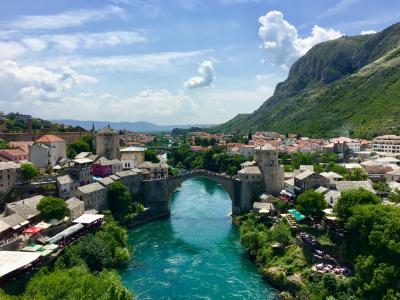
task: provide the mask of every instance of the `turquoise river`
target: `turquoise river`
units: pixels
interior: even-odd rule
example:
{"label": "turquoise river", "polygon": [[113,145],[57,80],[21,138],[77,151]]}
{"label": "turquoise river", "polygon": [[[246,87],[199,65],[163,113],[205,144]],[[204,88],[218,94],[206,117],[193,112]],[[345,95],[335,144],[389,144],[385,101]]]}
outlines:
{"label": "turquoise river", "polygon": [[171,217],[144,224],[130,231],[129,236],[130,245],[134,247],[134,254],[133,263],[125,270],[121,272],[124,283],[127,287],[135,291],[137,299],[277,299],[276,292],[259,275],[255,264],[249,258],[240,243],[238,230],[230,219],[231,202],[228,194],[223,187],[207,179],[201,178],[187,180],[173,195],[171,201]]}

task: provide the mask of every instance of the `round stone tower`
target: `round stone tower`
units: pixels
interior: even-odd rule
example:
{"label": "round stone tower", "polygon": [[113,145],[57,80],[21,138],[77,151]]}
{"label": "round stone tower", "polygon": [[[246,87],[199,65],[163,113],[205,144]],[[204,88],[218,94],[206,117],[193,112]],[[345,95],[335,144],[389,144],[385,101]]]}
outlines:
{"label": "round stone tower", "polygon": [[119,159],[120,146],[119,137],[119,132],[115,131],[108,126],[108,127],[101,130],[96,133],[96,143],[95,141],[96,149],[96,154],[100,155],[110,160],[115,159]]}
{"label": "round stone tower", "polygon": [[260,146],[255,149],[255,159],[261,171],[263,178],[266,192],[272,194],[276,195],[280,193],[283,188],[284,178],[284,171],[283,166],[280,166],[278,162],[278,150],[267,142],[264,146]]}

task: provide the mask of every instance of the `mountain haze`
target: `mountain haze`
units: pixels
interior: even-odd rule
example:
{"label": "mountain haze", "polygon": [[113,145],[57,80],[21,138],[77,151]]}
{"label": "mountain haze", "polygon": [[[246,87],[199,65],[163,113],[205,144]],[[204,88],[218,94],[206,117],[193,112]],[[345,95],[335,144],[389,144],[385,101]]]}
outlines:
{"label": "mountain haze", "polygon": [[319,44],[310,49],[307,54],[297,60],[290,69],[288,77],[284,82],[278,84],[273,95],[261,105],[261,107],[251,114],[242,114],[223,124],[212,129],[230,132],[245,132],[249,130],[274,130],[283,133],[290,132],[313,136],[329,136],[344,134],[369,138],[376,135],[386,133],[400,133],[400,23],[396,23],[381,32],[374,34],[349,37],[345,36],[338,39]]}
{"label": "mountain haze", "polygon": [[59,120],[51,120],[56,123],[61,124],[72,126],[79,126],[87,130],[91,130],[94,124],[96,130],[106,127],[109,125],[114,129],[119,130],[128,130],[138,132],[166,132],[171,131],[175,128],[183,129],[187,129],[191,127],[202,127],[206,128],[212,126],[212,125],[176,125],[157,125],[153,123],[143,121],[133,122],[118,122],[96,121],[85,121],[66,119]]}

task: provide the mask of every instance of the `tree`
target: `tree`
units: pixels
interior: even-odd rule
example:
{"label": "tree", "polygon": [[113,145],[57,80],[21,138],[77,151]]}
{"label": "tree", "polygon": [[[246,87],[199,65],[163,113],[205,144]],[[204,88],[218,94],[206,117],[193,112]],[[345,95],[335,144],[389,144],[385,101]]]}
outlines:
{"label": "tree", "polygon": [[380,182],[382,181],[373,183],[373,187],[376,192],[381,193],[389,193],[391,191],[390,188],[386,182]]}
{"label": "tree", "polygon": [[376,204],[380,203],[380,199],[376,195],[371,192],[367,190],[362,188],[356,189],[351,189],[343,191],[340,196],[335,205],[334,210],[339,218],[345,222],[351,214],[351,208],[359,204]]}
{"label": "tree", "polygon": [[367,179],[368,177],[368,175],[363,169],[359,168],[355,168],[355,169],[350,170],[347,172],[349,173],[344,176],[345,181],[346,180],[355,181],[362,181]]}
{"label": "tree", "polygon": [[129,211],[132,200],[128,188],[124,184],[119,181],[115,181],[109,186],[108,191],[108,205],[111,211],[114,216],[118,221],[122,222],[125,217]]}
{"label": "tree", "polygon": [[62,199],[54,197],[48,196],[42,198],[37,206],[38,211],[39,210],[41,219],[47,221],[54,219],[60,220],[64,218],[66,216],[67,212],[67,206],[66,202]]}
{"label": "tree", "polygon": [[121,279],[115,271],[103,271],[99,273],[91,273],[85,266],[77,266],[68,269],[62,268],[56,268],[53,272],[39,271],[29,282],[25,292],[20,299],[46,299],[50,300],[65,299],[92,299],[115,300],[130,300],[133,296],[131,292],[122,284]]}
{"label": "tree", "polygon": [[287,224],[281,223],[274,225],[271,229],[271,237],[273,241],[281,243],[283,246],[287,246],[289,244],[291,237],[292,237],[290,228]]}
{"label": "tree", "polygon": [[398,203],[400,203],[400,191],[399,189],[395,189],[395,190],[390,192],[388,196],[388,199],[393,202]]}
{"label": "tree", "polygon": [[30,163],[22,163],[20,167],[21,171],[22,177],[25,181],[31,181],[37,177],[38,177],[40,173],[38,168],[32,164]]}
{"label": "tree", "polygon": [[5,140],[1,139],[0,140],[0,149],[8,149],[10,148],[8,144]]}
{"label": "tree", "polygon": [[252,139],[252,134],[251,129],[248,134],[248,140],[251,141]]}
{"label": "tree", "polygon": [[317,217],[321,217],[323,213],[322,210],[326,208],[326,203],[324,197],[321,193],[319,193],[314,190],[307,190],[298,197],[296,207],[299,211],[308,216]]}
{"label": "tree", "polygon": [[158,157],[157,158],[157,153],[153,150],[149,149],[145,151],[145,161],[149,161],[155,163],[161,162],[160,161]]}
{"label": "tree", "polygon": [[200,146],[202,143],[202,139],[200,137],[196,136],[194,140],[194,142],[196,146]]}
{"label": "tree", "polygon": [[67,154],[68,158],[72,159],[75,158],[76,155],[82,152],[88,152],[90,151],[90,147],[89,146],[85,141],[81,140],[77,140],[69,145],[68,148]]}
{"label": "tree", "polygon": [[295,169],[297,169],[301,166],[299,165],[313,165],[315,162],[313,155],[314,154],[308,153],[294,152],[296,153],[292,153],[291,157],[291,161],[292,165]]}

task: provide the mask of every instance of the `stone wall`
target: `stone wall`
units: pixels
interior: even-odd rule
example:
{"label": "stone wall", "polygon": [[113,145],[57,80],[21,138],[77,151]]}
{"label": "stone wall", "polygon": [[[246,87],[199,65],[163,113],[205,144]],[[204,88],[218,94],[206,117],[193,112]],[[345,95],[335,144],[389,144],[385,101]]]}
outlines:
{"label": "stone wall", "polygon": [[52,134],[57,136],[65,140],[67,146],[79,139],[83,136],[90,134],[89,132],[56,132],[52,133],[39,134],[33,133],[0,133],[0,139],[2,139],[8,142],[13,141],[34,141],[38,139],[42,136],[48,134]]}

